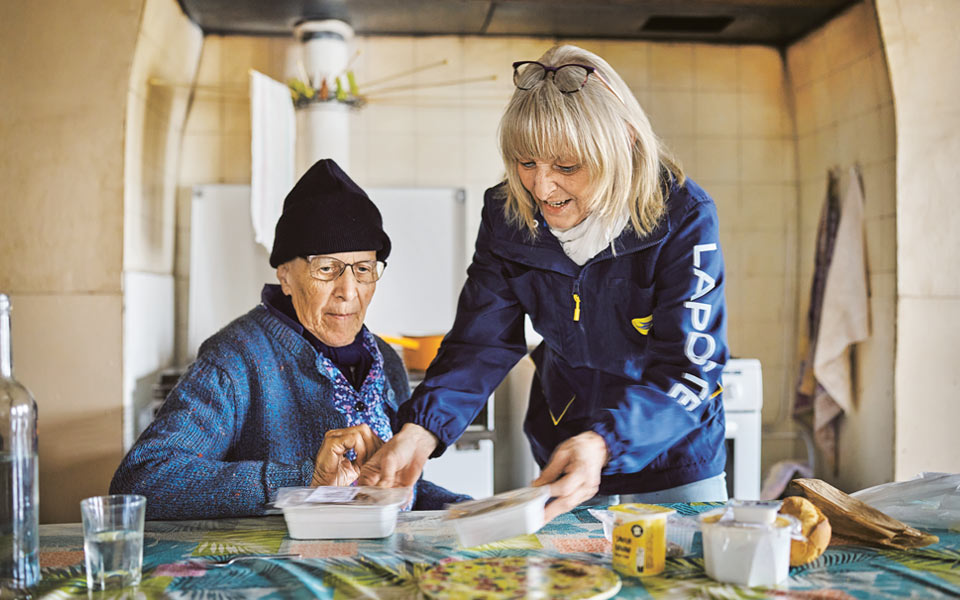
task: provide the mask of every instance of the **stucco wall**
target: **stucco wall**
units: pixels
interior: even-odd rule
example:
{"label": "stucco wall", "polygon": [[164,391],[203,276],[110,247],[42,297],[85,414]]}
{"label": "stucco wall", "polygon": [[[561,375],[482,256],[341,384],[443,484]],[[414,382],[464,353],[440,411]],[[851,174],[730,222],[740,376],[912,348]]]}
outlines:
{"label": "stucco wall", "polygon": [[888,58],[896,112],[897,136],[897,286],[898,292],[896,341],[894,478],[909,479],[922,471],[960,472],[960,446],[957,442],[957,425],[960,421],[960,377],[957,366],[956,340],[960,338],[960,248],[960,211],[956,210],[956,190],[960,188],[960,40],[956,26],[960,19],[960,3],[953,0],[877,0],[877,11]]}

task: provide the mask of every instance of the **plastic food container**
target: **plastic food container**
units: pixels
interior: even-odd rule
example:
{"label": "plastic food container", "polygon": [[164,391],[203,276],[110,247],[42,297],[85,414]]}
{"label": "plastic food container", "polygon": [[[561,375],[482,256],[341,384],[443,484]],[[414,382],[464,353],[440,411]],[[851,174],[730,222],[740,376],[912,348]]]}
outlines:
{"label": "plastic food container", "polygon": [[656,505],[629,503],[610,507],[609,511],[614,517],[612,536],[612,562],[614,569],[623,575],[638,577],[660,574],[665,569],[667,517],[676,510]]}
{"label": "plastic food container", "polygon": [[764,522],[768,517],[764,509],[747,510],[745,514],[750,521],[739,519],[744,513],[735,512],[735,500],[726,507],[700,515],[705,570],[708,576],[718,581],[748,586],[776,585],[787,578],[789,571],[790,549],[792,537],[801,536],[798,521],[790,516],[774,514],[773,522]]}
{"label": "plastic food container", "polygon": [[498,494],[485,499],[462,502],[449,506],[448,520],[452,523],[460,544],[465,547],[470,547],[490,543],[517,536],[533,533],[544,525],[544,507],[549,497],[549,489],[545,487],[528,487]]}
{"label": "plastic food container", "polygon": [[380,538],[390,536],[395,529],[398,513],[401,507],[408,502],[411,494],[411,488],[343,487],[321,486],[316,488],[308,487],[279,488],[274,506],[282,510],[290,537],[297,539]]}
{"label": "plastic food container", "polygon": [[738,500],[735,499],[728,502],[728,506],[733,510],[734,519],[739,522],[748,523],[773,524],[778,516],[777,514],[782,504],[780,500],[770,501]]}
{"label": "plastic food container", "polygon": [[[667,517],[666,530],[666,557],[681,557],[693,554],[693,542],[695,534],[700,530],[699,522],[695,516],[685,516],[670,513]],[[609,509],[588,509],[589,513],[603,524],[604,538],[612,543],[614,524],[617,519],[615,512]]]}

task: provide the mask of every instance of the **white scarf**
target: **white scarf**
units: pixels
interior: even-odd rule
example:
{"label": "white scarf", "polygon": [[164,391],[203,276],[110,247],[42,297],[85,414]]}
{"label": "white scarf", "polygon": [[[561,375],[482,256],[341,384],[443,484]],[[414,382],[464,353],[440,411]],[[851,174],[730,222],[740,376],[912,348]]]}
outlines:
{"label": "white scarf", "polygon": [[578,224],[565,230],[550,228],[551,233],[559,240],[566,255],[577,264],[581,266],[601,252],[617,238],[626,226],[630,218],[629,208],[625,207],[612,226],[607,226],[593,214],[589,214],[585,219]]}

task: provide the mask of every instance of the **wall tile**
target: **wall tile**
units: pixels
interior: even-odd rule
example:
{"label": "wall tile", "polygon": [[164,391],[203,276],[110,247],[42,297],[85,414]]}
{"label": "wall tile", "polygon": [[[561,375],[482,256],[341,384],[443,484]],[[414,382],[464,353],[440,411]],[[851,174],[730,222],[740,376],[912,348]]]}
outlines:
{"label": "wall tile", "polygon": [[740,84],[739,75],[740,52],[736,46],[724,46],[702,45],[698,44],[694,48],[694,65],[695,89],[700,92],[736,92]]}
{"label": "wall tile", "polygon": [[464,130],[464,111],[460,102],[436,102],[420,100],[415,110],[415,126],[418,135],[462,135]]}
{"label": "wall tile", "polygon": [[644,43],[612,43],[607,46],[606,52],[602,57],[611,65],[624,80],[631,89],[635,91],[645,89],[649,86],[649,60],[650,44]]}
{"label": "wall tile", "polygon": [[696,159],[700,174],[698,178],[704,182],[733,183],[739,181],[740,165],[740,159],[739,142],[735,139],[699,139],[697,143],[697,152]]}
{"label": "wall tile", "polygon": [[893,159],[886,161],[864,165],[861,169],[861,179],[863,183],[865,204],[864,214],[867,219],[886,216],[893,216],[897,215],[896,192],[897,179],[896,174],[896,165]]}
{"label": "wall tile", "polygon": [[844,158],[839,155],[839,134],[837,124],[831,124],[818,131],[817,140],[817,163],[816,170],[825,174],[830,169],[842,165]]}
{"label": "wall tile", "polygon": [[739,114],[740,128],[740,133],[745,136],[780,136],[792,133],[787,127],[789,122],[785,114],[785,99],[780,95],[774,96],[767,94],[747,93],[740,96],[737,109]]}
{"label": "wall tile", "polygon": [[738,50],[739,54],[739,90],[743,92],[762,92],[766,93],[775,92],[783,88],[783,62],[777,50],[764,46],[740,46]]}
{"label": "wall tile", "polygon": [[798,168],[798,179],[801,181],[806,181],[812,178],[821,176],[820,161],[820,157],[818,152],[819,144],[819,136],[814,133],[799,136],[797,140]]}
{"label": "wall tile", "polygon": [[217,182],[222,183],[233,183],[244,184],[250,182],[251,160],[251,151],[250,132],[245,133],[227,134],[222,135],[220,176]]}
{"label": "wall tile", "polygon": [[673,154],[676,159],[680,161],[682,167],[687,174],[696,177],[699,171],[696,159],[696,136],[671,136],[669,140],[665,141],[668,148]]}
{"label": "wall tile", "polygon": [[791,141],[785,138],[769,138],[767,139],[743,139],[740,143],[741,154],[740,177],[744,183],[775,183],[794,180],[792,159],[793,145]]}
{"label": "wall tile", "polygon": [[785,245],[786,241],[782,231],[750,231],[742,234],[739,241],[744,251],[745,260],[743,266],[745,274],[750,277],[759,276],[784,276],[786,269],[786,262],[787,253]]}
{"label": "wall tile", "polygon": [[417,157],[416,153],[411,151],[410,140],[404,135],[384,133],[378,136],[376,143],[368,145],[368,156],[371,165],[377,165],[376,168],[368,170],[367,181],[369,186],[416,186],[416,173]]}
{"label": "wall tile", "polygon": [[828,23],[824,49],[833,69],[842,69],[857,62],[870,52],[877,42],[876,38],[868,40],[865,35],[864,21],[876,18],[870,13],[871,7],[867,4],[862,2],[855,5]]}
{"label": "wall tile", "polygon": [[732,137],[737,136],[740,131],[739,118],[740,114],[739,105],[739,96],[735,93],[707,92],[698,92],[694,98],[695,106],[695,130],[699,135],[712,136],[723,136]]}
{"label": "wall tile", "polygon": [[217,134],[223,130],[222,109],[222,103],[209,97],[198,94],[195,98],[190,107],[185,126],[185,133],[190,134]]}
{"label": "wall tile", "polygon": [[362,109],[366,112],[367,132],[371,134],[395,134],[414,135],[416,131],[416,108],[413,102],[395,102],[385,99],[381,101],[373,101]]}
{"label": "wall tile", "polygon": [[847,71],[851,85],[855,91],[852,95],[850,113],[856,115],[877,108],[881,103],[881,95],[878,91],[878,86],[874,76],[872,53],[852,64]]}
{"label": "wall tile", "polygon": [[831,83],[838,82],[836,77],[826,76],[815,80],[810,84],[811,90],[813,117],[816,129],[821,129],[834,123],[838,117],[834,112],[840,110],[841,106],[834,106],[834,97],[835,91],[831,90]]}
{"label": "wall tile", "polygon": [[743,346],[737,350],[740,356],[758,358],[765,367],[783,366],[784,340],[793,338],[784,336],[792,331],[792,326],[779,319],[779,303],[782,297],[782,286],[777,278],[746,278],[745,306],[753,313],[751,318],[744,322],[745,337]]}
{"label": "wall tile", "polygon": [[865,239],[869,272],[874,273],[896,273],[897,263],[897,250],[896,219],[893,215],[867,220],[865,224]]}
{"label": "wall tile", "polygon": [[505,168],[498,149],[496,137],[489,133],[485,135],[474,135],[466,136],[463,141],[464,181],[471,184],[478,184],[484,188],[493,186],[501,180],[504,174]]}
{"label": "wall tile", "polygon": [[741,202],[743,229],[758,231],[777,231],[781,236],[791,212],[787,207],[796,202],[796,188],[780,183],[771,184],[744,184],[742,193]]}
{"label": "wall tile", "polygon": [[791,45],[787,51],[787,65],[789,72],[792,85],[796,88],[805,87],[811,82],[815,75],[812,71],[812,66],[811,61],[812,57],[809,40],[804,39]]}
{"label": "wall tile", "polygon": [[203,183],[211,183],[220,180],[221,174],[221,140],[219,136],[204,134],[186,134],[183,140],[183,150],[181,155],[179,181],[181,185],[188,186]]}
{"label": "wall tile", "polygon": [[689,44],[678,44],[667,43],[651,46],[649,56],[650,66],[649,85],[651,89],[660,90],[692,90],[694,86],[693,53],[693,46]]}
{"label": "wall tile", "polygon": [[464,169],[464,149],[462,136],[456,135],[447,135],[425,134],[418,138],[418,143],[416,149],[415,185],[422,186],[461,186],[465,180]]}
{"label": "wall tile", "polygon": [[743,223],[740,212],[740,186],[736,183],[704,183],[696,174],[692,174],[692,178],[702,185],[707,192],[714,199],[717,209],[721,227],[730,227],[737,232]]}
{"label": "wall tile", "polygon": [[225,98],[222,103],[223,110],[222,129],[222,133],[229,134],[243,134],[250,135],[252,127],[251,122],[251,111],[249,95],[245,96],[232,96]]}
{"label": "wall tile", "polygon": [[[762,364],[763,388],[763,403],[761,416],[763,425],[767,427],[774,427],[792,419],[791,413],[793,389],[785,390],[784,385],[787,379],[785,367]],[[788,394],[787,399],[783,398],[784,394]]]}
{"label": "wall tile", "polygon": [[218,85],[221,81],[221,61],[222,43],[223,37],[215,35],[205,35],[203,41],[201,55],[196,77],[196,81],[197,85]]}
{"label": "wall tile", "polygon": [[882,105],[892,104],[893,99],[891,83],[886,56],[882,48],[870,55],[870,67],[873,72],[873,80],[876,86],[878,97],[878,102]]}
{"label": "wall tile", "polygon": [[893,127],[893,122],[883,123],[881,116],[881,109],[874,109],[851,119],[854,142],[857,146],[857,157],[861,164],[868,164],[891,159],[895,150],[888,145],[889,133]]}
{"label": "wall tile", "polygon": [[691,135],[695,132],[694,119],[694,93],[690,91],[653,91],[646,102],[645,108],[655,132],[662,136],[679,135]]}

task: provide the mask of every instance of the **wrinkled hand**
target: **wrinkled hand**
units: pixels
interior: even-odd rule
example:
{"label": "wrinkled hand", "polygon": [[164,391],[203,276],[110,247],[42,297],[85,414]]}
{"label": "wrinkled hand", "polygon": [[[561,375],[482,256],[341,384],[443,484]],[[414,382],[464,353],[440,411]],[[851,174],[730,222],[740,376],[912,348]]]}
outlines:
{"label": "wrinkled hand", "polygon": [[359,484],[383,487],[404,487],[413,486],[419,478],[424,465],[438,443],[436,436],[428,430],[412,423],[408,423],[381,448],[361,467]]}
{"label": "wrinkled hand", "polygon": [[[382,440],[365,424],[341,429],[334,429],[327,432],[316,458],[311,486],[349,486],[359,477],[361,467],[383,444]],[[355,453],[355,458],[352,462],[345,455],[351,448]]]}
{"label": "wrinkled hand", "polygon": [[592,431],[588,431],[569,438],[556,447],[549,461],[537,479],[532,482],[533,486],[549,485],[550,496],[554,498],[545,508],[545,522],[549,522],[557,516],[568,511],[598,493],[602,468],[608,459],[608,450],[605,442],[600,435]]}

